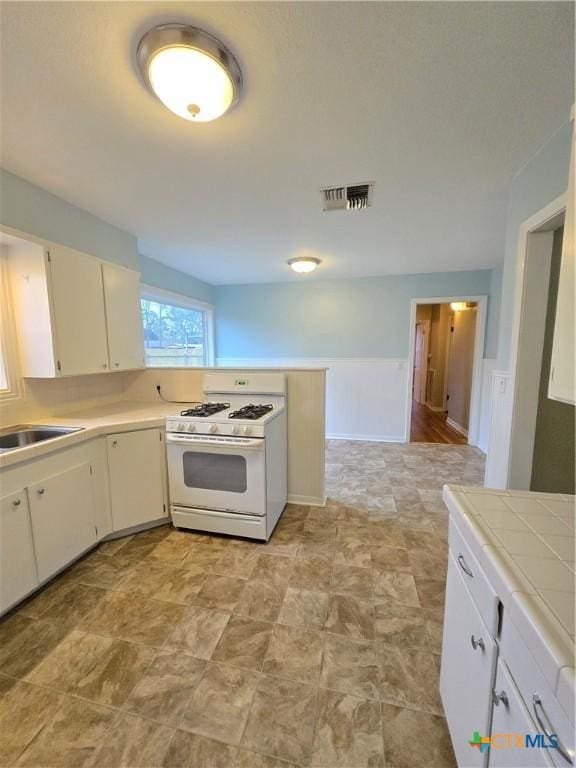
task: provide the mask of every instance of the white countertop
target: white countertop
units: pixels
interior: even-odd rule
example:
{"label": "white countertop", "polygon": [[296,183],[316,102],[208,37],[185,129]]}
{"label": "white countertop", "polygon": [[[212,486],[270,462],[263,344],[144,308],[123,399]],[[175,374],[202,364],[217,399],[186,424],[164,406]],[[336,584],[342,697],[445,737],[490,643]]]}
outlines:
{"label": "white countertop", "polygon": [[576,513],[574,496],[523,491],[497,490],[449,485],[444,487],[443,498],[455,523],[479,561],[511,620],[523,638],[559,700],[566,700],[566,696],[574,696],[575,686],[575,545]]}
{"label": "white countertop", "polygon": [[45,418],[27,423],[68,427],[83,427],[80,431],[0,454],[0,468],[8,467],[94,438],[98,436],[137,429],[160,427],[164,427],[167,416],[173,415],[188,406],[184,404],[134,402],[119,402],[89,410],[56,417]]}

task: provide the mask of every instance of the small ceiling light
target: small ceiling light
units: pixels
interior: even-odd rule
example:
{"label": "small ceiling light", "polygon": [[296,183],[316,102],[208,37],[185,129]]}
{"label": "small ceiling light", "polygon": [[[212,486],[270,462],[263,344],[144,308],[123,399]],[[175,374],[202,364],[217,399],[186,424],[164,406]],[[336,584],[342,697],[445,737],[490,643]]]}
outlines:
{"label": "small ceiling light", "polygon": [[320,259],[313,257],[298,257],[291,259],[287,262],[293,271],[300,273],[310,273],[321,263]]}
{"label": "small ceiling light", "polygon": [[172,23],[158,26],[147,32],[140,41],[137,51],[137,60],[145,83],[165,106],[180,117],[193,122],[208,122],[221,116],[237,102],[242,88],[242,75],[239,65],[232,53],[215,38],[199,29],[183,24]]}
{"label": "small ceiling light", "polygon": [[451,309],[455,311],[463,311],[475,308],[475,304],[464,302],[452,302],[450,305]]}

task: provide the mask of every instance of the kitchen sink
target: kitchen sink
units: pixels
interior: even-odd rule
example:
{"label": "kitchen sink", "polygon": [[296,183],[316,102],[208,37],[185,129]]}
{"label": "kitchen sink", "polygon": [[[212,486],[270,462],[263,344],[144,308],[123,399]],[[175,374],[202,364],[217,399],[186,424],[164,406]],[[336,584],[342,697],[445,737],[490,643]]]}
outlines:
{"label": "kitchen sink", "polygon": [[24,447],[79,431],[84,428],[75,428],[52,426],[28,425],[20,425],[0,430],[0,453],[2,453]]}

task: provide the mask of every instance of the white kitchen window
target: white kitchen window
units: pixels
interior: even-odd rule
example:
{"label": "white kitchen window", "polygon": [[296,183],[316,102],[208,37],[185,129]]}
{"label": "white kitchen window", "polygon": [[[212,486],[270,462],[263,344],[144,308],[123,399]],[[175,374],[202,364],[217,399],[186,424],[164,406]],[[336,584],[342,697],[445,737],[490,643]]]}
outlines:
{"label": "white kitchen window", "polygon": [[144,336],[145,362],[147,367],[203,367],[213,365],[213,306],[175,293],[148,286],[142,286],[141,297],[141,311]]}

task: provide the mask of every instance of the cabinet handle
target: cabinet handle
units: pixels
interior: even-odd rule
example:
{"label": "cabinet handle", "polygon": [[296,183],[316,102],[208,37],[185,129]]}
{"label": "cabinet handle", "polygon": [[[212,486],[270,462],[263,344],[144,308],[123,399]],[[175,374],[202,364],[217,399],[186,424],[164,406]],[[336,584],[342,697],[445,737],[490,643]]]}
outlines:
{"label": "cabinet handle", "polygon": [[462,570],[471,578],[474,578],[473,573],[468,566],[462,554],[458,554],[458,562]]}
{"label": "cabinet handle", "polygon": [[[554,743],[557,750],[570,765],[574,765],[574,752],[566,747],[560,740],[547,715],[544,709],[542,701],[538,694],[534,693],[532,699],[534,714],[538,724],[543,733],[550,742]],[[550,738],[554,735],[554,739]]]}
{"label": "cabinet handle", "polygon": [[498,694],[494,689],[492,696],[494,706],[499,706],[501,702],[507,709],[509,706],[509,700],[506,692],[502,689]]}
{"label": "cabinet handle", "polygon": [[119,367],[119,362],[116,362],[114,363],[115,367]]}
{"label": "cabinet handle", "polygon": [[43,488],[41,488],[37,490],[37,494],[41,496],[42,495],[45,493],[45,489]]}
{"label": "cabinet handle", "polygon": [[17,507],[21,505],[21,499],[16,499],[12,502],[14,507]]}
{"label": "cabinet handle", "polygon": [[113,440],[112,443],[112,447],[116,447],[118,442],[117,440]]}
{"label": "cabinet handle", "polygon": [[479,648],[483,651],[485,651],[485,645],[484,641],[482,637],[479,637],[477,640],[474,635],[471,635],[471,644],[474,650],[478,650],[476,649]]}
{"label": "cabinet handle", "polygon": [[106,369],[107,367],[108,369],[108,366],[105,362],[103,365],[102,363],[102,368]]}

